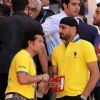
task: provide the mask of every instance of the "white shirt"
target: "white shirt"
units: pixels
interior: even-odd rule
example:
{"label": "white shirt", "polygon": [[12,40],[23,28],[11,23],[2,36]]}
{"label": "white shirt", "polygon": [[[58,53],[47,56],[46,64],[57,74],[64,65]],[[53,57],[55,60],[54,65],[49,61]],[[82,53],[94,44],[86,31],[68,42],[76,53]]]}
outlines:
{"label": "white shirt", "polygon": [[99,27],[97,27],[98,31],[99,36],[100,35],[100,31]]}
{"label": "white shirt", "polygon": [[59,31],[58,33],[59,28],[59,24],[61,19],[65,17],[67,17],[67,16],[62,9],[61,12],[58,14],[48,17],[42,25],[44,33],[45,33],[45,37],[48,51],[49,55],[51,55],[54,47],[58,45],[63,43],[60,38]]}

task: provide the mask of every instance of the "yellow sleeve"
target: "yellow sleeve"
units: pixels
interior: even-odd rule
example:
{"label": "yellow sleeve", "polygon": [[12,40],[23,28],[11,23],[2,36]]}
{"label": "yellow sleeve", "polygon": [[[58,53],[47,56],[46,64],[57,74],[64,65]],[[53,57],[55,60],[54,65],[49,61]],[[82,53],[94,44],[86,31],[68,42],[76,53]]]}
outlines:
{"label": "yellow sleeve", "polygon": [[24,54],[21,54],[17,56],[16,61],[16,72],[19,72],[20,71],[28,73],[29,71],[30,64],[30,60],[28,56]]}
{"label": "yellow sleeve", "polygon": [[55,50],[53,50],[52,55],[52,65],[57,65],[56,61]]}
{"label": "yellow sleeve", "polygon": [[84,53],[85,60],[87,63],[90,62],[96,61],[97,59],[94,47],[93,46],[91,43],[87,42],[87,44],[86,42],[83,48],[83,53],[84,51],[83,55]]}

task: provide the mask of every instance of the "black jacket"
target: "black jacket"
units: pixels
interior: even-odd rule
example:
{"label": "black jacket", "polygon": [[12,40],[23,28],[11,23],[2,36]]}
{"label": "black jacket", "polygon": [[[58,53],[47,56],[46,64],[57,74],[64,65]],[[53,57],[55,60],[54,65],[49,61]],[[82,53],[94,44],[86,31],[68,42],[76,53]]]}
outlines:
{"label": "black jacket", "polygon": [[[33,19],[26,15],[22,12],[18,12],[14,14],[6,20],[1,21],[0,24],[0,73],[8,73],[8,72],[12,59],[17,52],[22,49],[23,45],[24,34],[23,33],[27,30],[28,30],[29,27],[32,27],[35,29],[37,30],[38,30],[38,29],[36,29],[37,27],[36,28],[34,27],[33,26],[35,25],[35,21]],[[40,31],[42,30],[42,26],[40,30],[39,28],[39,30]]]}
{"label": "black jacket", "polygon": [[80,19],[79,20],[79,31],[78,29],[80,37],[80,38],[86,40],[90,42],[94,45],[94,43],[95,39],[98,34],[98,30],[93,26],[89,25],[85,23]]}

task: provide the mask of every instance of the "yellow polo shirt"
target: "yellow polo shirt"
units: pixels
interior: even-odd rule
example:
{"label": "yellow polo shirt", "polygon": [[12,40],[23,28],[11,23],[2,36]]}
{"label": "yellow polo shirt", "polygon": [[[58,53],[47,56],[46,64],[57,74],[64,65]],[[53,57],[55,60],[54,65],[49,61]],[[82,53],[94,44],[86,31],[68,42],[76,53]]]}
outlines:
{"label": "yellow polo shirt", "polygon": [[34,98],[35,92],[35,84],[23,85],[19,84],[17,77],[17,72],[21,71],[26,73],[27,74],[31,75],[32,76],[36,76],[36,67],[34,62],[32,58],[29,53],[25,50],[22,50],[18,52],[13,59],[10,67],[8,81],[8,85],[6,91],[6,93],[13,92],[18,93],[25,97],[29,99],[32,98]]}
{"label": "yellow polo shirt", "polygon": [[70,42],[68,46],[67,47],[63,44],[60,45],[54,48],[52,56],[52,64],[57,66],[58,68],[58,75],[63,75],[65,76],[64,91],[57,93],[57,98],[60,98],[67,95],[68,96],[76,96],[82,94],[82,93],[84,90],[87,84],[89,77],[89,72],[87,67],[87,63],[90,62],[96,61],[97,60],[96,55],[94,49],[94,48],[91,43],[87,42],[89,41],[81,40],[81,39],[75,42]]}

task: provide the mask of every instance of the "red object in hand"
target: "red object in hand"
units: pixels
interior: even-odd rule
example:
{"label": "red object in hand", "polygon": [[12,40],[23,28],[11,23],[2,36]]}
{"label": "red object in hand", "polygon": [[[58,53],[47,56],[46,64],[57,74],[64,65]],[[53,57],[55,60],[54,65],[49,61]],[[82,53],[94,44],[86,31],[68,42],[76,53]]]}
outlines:
{"label": "red object in hand", "polygon": [[51,88],[52,92],[59,92],[64,90],[64,83],[65,77],[63,76],[54,76],[52,79],[52,83],[57,83],[57,85],[56,86]]}

